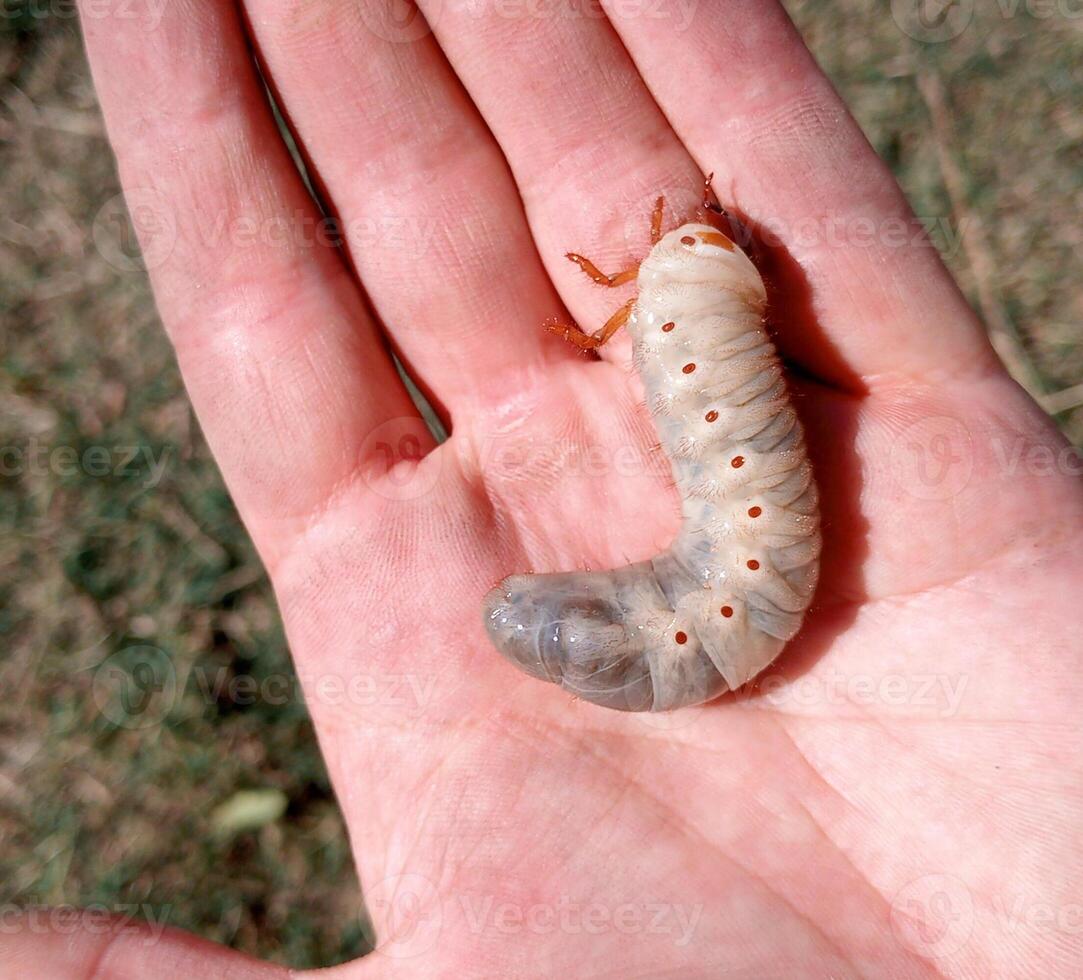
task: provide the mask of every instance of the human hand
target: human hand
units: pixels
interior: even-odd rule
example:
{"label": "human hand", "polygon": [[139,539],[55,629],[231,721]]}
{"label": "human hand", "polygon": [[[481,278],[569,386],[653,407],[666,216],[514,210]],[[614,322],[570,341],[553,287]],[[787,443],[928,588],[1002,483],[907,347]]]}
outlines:
{"label": "human hand", "polygon": [[[338,969],[344,975],[873,975],[1077,976],[1082,958],[1078,934],[1030,913],[1077,901],[1081,869],[1080,676],[1073,608],[1080,580],[1078,481],[1025,463],[1038,450],[1067,460],[1053,426],[1005,374],[932,247],[910,242],[915,223],[901,196],[775,3],[700,5],[690,23],[668,2],[657,20],[612,4],[610,18],[508,16],[500,5],[424,2],[435,33],[380,13],[374,1],[347,8],[250,0],[245,24],[226,4],[202,3],[83,18],[88,48],[125,188],[160,220],[142,226],[157,299],[204,429],[270,575],[351,837],[380,943],[378,954]],[[574,248],[613,270],[644,253],[651,202],[665,193],[674,219],[694,206],[708,170],[721,201],[758,232],[757,259],[772,291],[772,324],[794,383],[821,490],[825,545],[821,583],[804,631],[752,691],[669,716],[629,716],[594,708],[517,673],[488,646],[480,616],[483,593],[508,572],[610,566],[655,552],[677,528],[677,507],[619,337],[591,361],[539,328],[547,319],[573,317],[592,330],[616,304],[561,257]],[[171,932],[157,944],[92,934],[5,937],[5,958],[36,976],[272,976],[285,971]],[[311,239],[319,216],[280,141],[244,45],[249,30],[321,189],[345,229],[349,259]],[[451,439],[434,448],[385,352],[385,334],[450,422]],[[397,692],[380,703],[320,696],[328,677]]]}

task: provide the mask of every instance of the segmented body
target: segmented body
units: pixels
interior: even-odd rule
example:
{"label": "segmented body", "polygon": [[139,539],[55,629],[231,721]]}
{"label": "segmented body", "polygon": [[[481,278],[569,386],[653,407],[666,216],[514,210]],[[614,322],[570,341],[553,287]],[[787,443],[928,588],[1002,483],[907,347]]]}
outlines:
{"label": "segmented body", "polygon": [[662,237],[638,268],[639,293],[627,325],[635,344],[635,362],[682,500],[683,526],[669,549],[652,559],[613,570],[510,576],[485,599],[486,626],[497,649],[530,675],[559,684],[577,696],[614,709],[661,711],[703,702],[741,686],[769,665],[799,628],[816,586],[821,542],[816,488],[806,453],[802,428],[789,402],[781,367],[762,320],[766,297],[762,279],[745,254],[711,226],[689,223]]}

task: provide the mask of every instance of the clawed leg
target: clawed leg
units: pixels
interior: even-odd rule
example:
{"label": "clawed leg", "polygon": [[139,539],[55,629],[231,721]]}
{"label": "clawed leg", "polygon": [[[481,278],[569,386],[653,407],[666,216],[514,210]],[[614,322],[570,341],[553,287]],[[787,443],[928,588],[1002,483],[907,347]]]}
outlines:
{"label": "clawed leg", "polygon": [[[635,301],[634,297],[621,306],[606,322],[601,329],[592,334],[586,334],[577,326],[555,322],[546,324],[546,329],[583,350],[594,350],[605,344],[629,320]],[[566,257],[577,265],[597,284],[612,288],[634,280],[638,273],[639,264],[614,274],[603,273],[593,262],[576,253],[566,253]],[[650,239],[652,246],[661,239],[664,208],[664,196],[658,196],[651,215]]]}
{"label": "clawed leg", "polygon": [[[638,272],[639,262],[629,268],[613,274],[607,274],[598,269],[594,263],[580,254],[569,252],[565,257],[580,267],[587,276],[595,283],[611,288],[619,286],[634,280]],[[650,228],[650,241],[653,246],[661,239],[664,208],[664,196],[659,196],[656,200],[652,213]],[[710,178],[708,178],[708,190]]]}
{"label": "clawed leg", "polygon": [[664,196],[659,196],[656,201],[652,213],[650,232],[650,240],[652,245],[656,244],[660,239],[662,234],[662,226],[664,207]]}
{"label": "clawed leg", "polygon": [[710,237],[704,235],[703,240],[731,251],[735,248],[733,239],[735,224],[726,210],[718,203],[712,188],[713,173],[707,175],[704,182],[703,199],[696,218],[717,229],[717,234]]}
{"label": "clawed leg", "polygon": [[606,322],[601,329],[593,334],[586,334],[576,326],[557,323],[546,324],[546,329],[561,336],[565,340],[573,344],[582,350],[593,350],[602,346],[626,323],[630,316],[635,302],[634,298],[629,300],[618,309]]}
{"label": "clawed leg", "polygon": [[725,216],[727,211],[718,203],[712,187],[713,176],[713,172],[705,176],[703,195],[702,208],[706,211],[712,212],[721,216]]}
{"label": "clawed leg", "polygon": [[566,253],[566,257],[580,267],[595,283],[609,287],[616,287],[633,280],[638,272],[638,263],[633,267],[611,275],[601,272],[591,261],[576,253]]}

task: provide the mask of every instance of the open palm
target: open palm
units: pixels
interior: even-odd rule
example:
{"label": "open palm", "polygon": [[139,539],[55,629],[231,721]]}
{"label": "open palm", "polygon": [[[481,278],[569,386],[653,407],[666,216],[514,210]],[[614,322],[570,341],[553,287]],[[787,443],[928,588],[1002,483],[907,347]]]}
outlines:
{"label": "open palm", "polygon": [[[606,5],[609,19],[571,7],[552,17],[505,4],[421,2],[429,20],[395,18],[383,2],[338,6],[246,0],[244,19],[223,3],[145,7],[137,18],[83,11],[93,71],[162,313],[203,426],[275,585],[295,658],[355,849],[380,951],[337,970],[348,976],[1078,976],[1083,964],[1079,885],[1083,872],[1079,643],[1073,625],[1081,577],[1078,460],[1005,372],[897,190],[775,3]],[[480,614],[483,593],[509,572],[610,566],[657,552],[677,529],[678,506],[631,368],[626,337],[590,360],[540,329],[547,318],[574,318],[590,331],[628,294],[594,288],[561,255],[574,248],[613,272],[645,253],[651,202],[665,193],[670,225],[691,213],[707,170],[724,205],[740,218],[771,291],[771,322],[805,423],[823,501],[825,548],[821,585],[804,631],[752,689],[673,715],[623,715],[578,702],[513,670],[486,642]],[[274,976],[284,971],[174,933],[150,948],[131,935],[5,936],[12,961],[53,976]],[[344,231],[345,251],[334,249],[271,119],[246,35],[295,133],[315,185]],[[387,340],[450,424],[450,440],[435,448],[388,356]]]}

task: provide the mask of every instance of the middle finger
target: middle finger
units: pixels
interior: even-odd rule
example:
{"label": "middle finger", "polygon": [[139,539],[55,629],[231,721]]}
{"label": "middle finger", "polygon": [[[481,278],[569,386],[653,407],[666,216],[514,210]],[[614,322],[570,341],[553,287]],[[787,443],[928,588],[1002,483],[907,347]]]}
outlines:
{"label": "middle finger", "polygon": [[[568,308],[587,332],[593,331],[628,297],[631,286],[611,290],[595,285],[564,257],[569,250],[587,256],[605,273],[615,273],[636,263],[648,250],[652,205],[661,193],[667,200],[663,231],[685,219],[702,198],[702,174],[660,111],[608,20],[595,4],[477,2],[468,4],[421,0],[443,49],[500,144],[518,184],[540,254]],[[613,345],[619,358],[627,355],[630,343],[619,334]]]}

